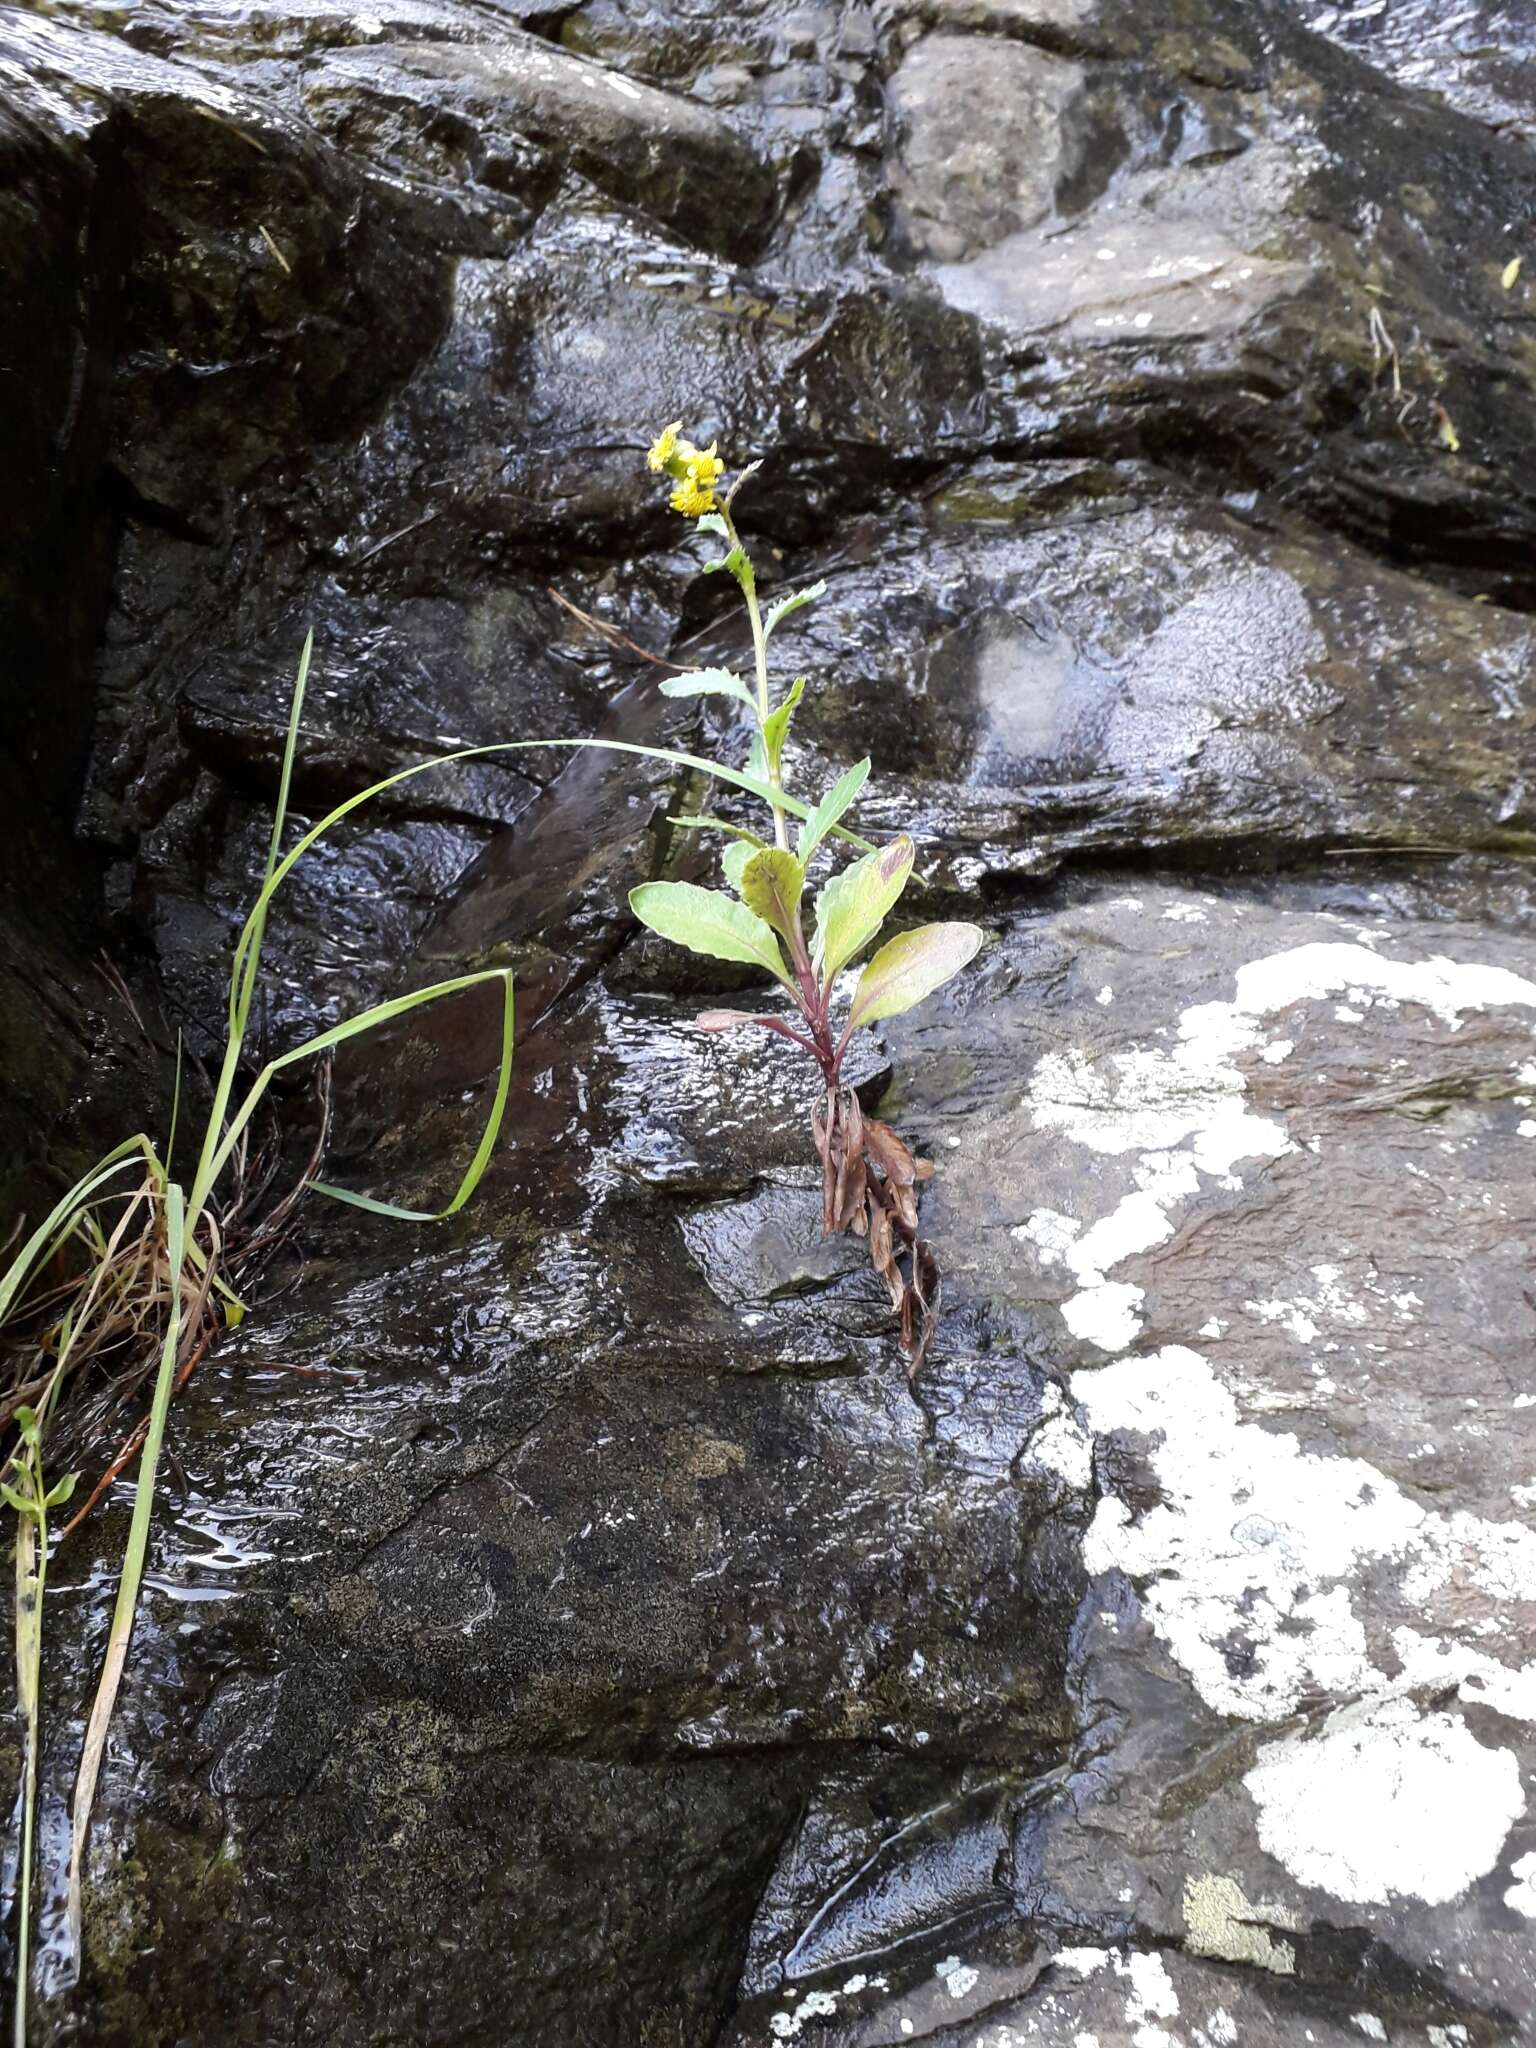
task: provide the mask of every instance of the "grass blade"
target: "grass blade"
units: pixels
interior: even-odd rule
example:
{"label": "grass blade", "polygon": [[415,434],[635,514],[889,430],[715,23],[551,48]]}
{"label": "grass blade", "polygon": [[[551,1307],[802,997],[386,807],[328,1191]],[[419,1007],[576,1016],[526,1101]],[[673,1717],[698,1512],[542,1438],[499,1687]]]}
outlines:
{"label": "grass blade", "polygon": [[[333,826],[372,799],[417,776],[461,761],[537,749],[612,751],[690,769],[735,786],[803,820],[812,816],[812,809],[761,778],[691,754],[626,742],[591,739],[565,739],[491,743],[454,751],[401,769],[347,798],[307,830],[284,857],[273,864],[239,935],[231,967],[230,1035],[204,1145],[187,1202],[193,1232],[229,1152],[224,1123],[241,1052],[249,1007],[249,991],[254,988],[268,907],[277,890],[309,848]],[[284,769],[290,764],[298,732],[296,711],[291,715]],[[836,834],[867,853],[876,850],[869,843],[837,827]],[[319,1048],[319,1039],[293,1056]],[[286,801],[286,780],[280,798]]]}
{"label": "grass blade", "polygon": [[23,1776],[21,1864],[17,1893],[17,1955],[13,2048],[26,2048],[27,2014],[29,1985],[31,1904],[38,1764],[42,1602],[38,1523],[31,1513],[18,1511],[15,1558],[15,1638],[18,1704],[23,1722],[26,1753]]}
{"label": "grass blade", "polygon": [[[292,695],[277,797],[263,881],[269,883],[281,857],[281,841],[287,818],[293,769],[313,647],[313,629],[306,633]],[[231,996],[231,1028],[242,1033],[248,1020],[260,950],[262,932],[259,928],[251,951],[249,969],[238,992],[232,981]]]}
{"label": "grass blade", "polygon": [[[315,1183],[316,1189],[330,1198],[377,1214],[401,1220],[418,1221],[442,1220],[456,1213],[472,1196],[487,1167],[502,1124],[511,1081],[515,1031],[513,979],[509,971],[506,975],[501,1062],[496,1092],[479,1145],[453,1198],[442,1211],[434,1213],[414,1211],[326,1183]],[[429,996],[446,992],[441,984]]]}
{"label": "grass blade", "polygon": [[164,1189],[168,1268],[172,1278],[172,1298],[153,1395],[148,1431],[140,1461],[135,1501],[104,1662],[85,1735],[72,1805],[71,1848],[67,1898],[67,1922],[74,1953],[79,1953],[83,1858],[104,1748],[129,1645],[146,1558],[157,1471],[176,1366],[181,1328],[181,1279],[185,1263],[185,1208],[181,1186],[169,1182]]}
{"label": "grass blade", "polygon": [[667,822],[676,827],[697,830],[714,830],[724,833],[757,849],[763,848],[769,843],[748,829],[713,816],[690,814],[670,815]]}
{"label": "grass blade", "polygon": [[[536,749],[612,751],[690,769],[732,785],[805,821],[814,810],[761,778],[688,753],[625,742],[590,739],[566,739],[492,743],[454,751],[401,769],[347,798],[309,828],[269,872],[238,938],[231,968],[230,1036],[202,1153],[186,1204],[194,1232],[218,1175],[230,1153],[224,1122],[241,1053],[269,905],[277,890],[309,848],[333,826],[372,799],[423,773],[462,761]],[[291,713],[280,802],[286,804],[287,773],[297,741],[297,709]],[[868,853],[875,850],[868,842],[836,826],[836,835]],[[293,1056],[320,1048],[316,1039]],[[299,679],[307,672],[309,639]],[[296,684],[296,706],[302,693]]]}
{"label": "grass blade", "polygon": [[275,885],[313,644],[313,629],[306,634],[292,695],[278,793],[262,889],[242,931],[231,966],[226,1047],[209,1112],[188,1209],[194,1238],[202,1210],[216,1174],[208,1170],[211,1157],[218,1144],[237,1077],[259,967],[267,910]]}
{"label": "grass blade", "polygon": [[31,1270],[71,1235],[97,1189],[121,1172],[134,1154],[144,1157],[158,1174],[159,1162],[148,1137],[141,1133],[121,1143],[78,1179],[31,1234],[0,1277],[0,1324],[6,1319]]}
{"label": "grass blade", "polygon": [[464,1207],[483,1175],[500,1131],[511,1081],[514,1045],[514,999],[512,973],[510,969],[489,969],[458,977],[386,1001],[321,1033],[271,1060],[259,1073],[230,1124],[223,1144],[212,1160],[213,1177],[217,1177],[273,1077],[283,1068],[317,1055],[422,1006],[490,982],[502,982],[504,991],[502,1047],[496,1092],[478,1147],[454,1196],[442,1210],[428,1212],[409,1209],[319,1183],[314,1185],[328,1196],[384,1216],[419,1222],[441,1221]]}
{"label": "grass blade", "polygon": [[181,1029],[177,1030],[172,1102],[165,1151],[165,1172],[169,1175],[173,1162],[174,1148],[180,1112],[182,1077],[183,1043]]}
{"label": "grass blade", "polygon": [[282,834],[286,821],[297,742],[315,635],[312,628],[306,633],[293,691],[278,793],[264,879],[270,879],[280,856]]}

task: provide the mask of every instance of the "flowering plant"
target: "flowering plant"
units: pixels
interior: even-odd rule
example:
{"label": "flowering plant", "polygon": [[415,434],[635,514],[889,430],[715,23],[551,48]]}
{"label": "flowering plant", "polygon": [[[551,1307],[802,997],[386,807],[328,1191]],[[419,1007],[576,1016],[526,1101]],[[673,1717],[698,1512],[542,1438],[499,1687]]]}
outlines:
{"label": "flowering plant", "polygon": [[[786,989],[795,1015],[709,1011],[697,1021],[710,1032],[754,1025],[798,1044],[818,1063],[824,1095],[813,1114],[813,1136],[823,1167],[823,1228],[867,1235],[873,1264],[888,1286],[914,1374],[932,1337],[939,1307],[939,1272],[931,1247],[918,1235],[916,1186],[933,1173],[886,1124],[866,1115],[841,1073],[853,1033],[912,1007],[953,977],[976,953],[984,935],[974,923],[930,923],[889,938],[863,967],[840,1031],[832,1019],[840,975],[879,934],[912,875],[915,844],[906,832],[875,848],[843,824],[869,778],[867,757],[838,778],[800,825],[792,849],[782,793],[782,752],[807,680],[800,676],[776,703],[769,683],[770,637],[786,619],[824,594],[821,581],[760,608],[753,566],[732,519],[732,502],[758,466],[750,465],[721,493],[724,465],[714,445],[702,450],[681,436],[681,421],[664,430],[649,452],[650,467],[672,480],[671,505],[724,545],[705,573],[729,573],[741,589],[751,630],[755,673],[752,683],[727,668],[701,669],[667,679],[660,688],[673,696],[718,695],[737,700],[750,712],[754,726],[748,774],[768,791],[773,840],[713,816],[682,816],[675,824],[725,835],[721,864],[730,893],[683,882],[650,882],[631,891],[630,904],[642,923],[674,943],[711,958],[759,966]],[[815,896],[812,938],[806,938],[801,912],[813,862],[839,841],[861,854],[824,880]]]}

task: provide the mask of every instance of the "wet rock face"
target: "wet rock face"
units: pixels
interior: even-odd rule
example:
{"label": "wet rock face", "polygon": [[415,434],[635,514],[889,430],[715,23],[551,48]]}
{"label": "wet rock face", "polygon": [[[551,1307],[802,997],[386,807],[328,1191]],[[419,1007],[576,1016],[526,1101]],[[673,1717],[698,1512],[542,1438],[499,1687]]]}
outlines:
{"label": "wet rock face", "polygon": [[1429,0],[1391,0],[1391,4],[1368,10],[1320,6],[1301,10],[1311,28],[1357,53],[1400,83],[1439,94],[1452,106],[1501,131],[1530,135],[1535,93],[1531,48],[1535,19],[1527,0],[1507,0],[1442,9]]}
{"label": "wet rock face", "polygon": [[954,260],[1036,224],[1054,211],[1057,188],[1067,169],[1067,115],[1085,84],[1081,66],[1026,45],[961,35],[934,35],[921,40],[888,82],[888,102],[898,142],[892,177],[899,236],[914,255]]}
{"label": "wet rock face", "polygon": [[[303,103],[317,123],[349,147],[361,146],[383,168],[402,167],[414,178],[455,169],[467,146],[475,184],[526,189],[540,156],[550,163],[544,191],[553,193],[561,159],[609,199],[637,206],[689,242],[727,254],[750,255],[760,243],[776,209],[773,177],[750,150],[698,108],[530,38],[492,50],[436,42],[338,52],[307,74]],[[510,126],[522,147],[508,151],[502,138]]]}
{"label": "wet rock face", "polygon": [[[1528,284],[1502,282],[1536,192],[1524,131],[1530,39],[1511,11],[1238,7],[1209,0],[930,0],[916,8],[629,0],[75,6],[0,10],[11,490],[0,574],[13,663],[0,774],[32,893],[0,912],[0,1174],[138,1126],[165,1080],[89,964],[102,941],[202,1056],[218,1046],[227,945],[261,868],[298,645],[317,633],[294,801],[306,816],[440,748],[540,739],[398,787],[301,870],[268,939],[273,1050],[388,992],[499,960],[517,969],[520,1049],[505,1138],[474,1206],[433,1232],[312,1210],[299,1258],[177,1404],[177,1465],[93,1842],[83,1956],[46,1900],[40,2037],[97,2044],[439,2044],[1232,2048],[1375,2041],[1496,2048],[1530,2031],[1536,1874],[1536,1399],[1530,1381],[1536,1027]],[[652,668],[580,627],[556,592],[680,663],[743,659],[741,627],[643,468],[649,434],[672,416],[762,470],[741,502],[765,587],[828,580],[784,655],[814,676],[785,763],[806,792],[869,752],[864,830],[917,835],[912,914],[980,917],[990,941],[960,984],[868,1045],[855,1084],[939,1169],[923,1208],[947,1275],[941,1338],[911,1387],[860,1246],[819,1238],[808,1076],[791,1047],[695,1032],[694,1009],[756,993],[635,933],[626,891],[653,873],[710,877],[712,854],[666,820],[714,800],[653,762],[559,750],[583,736],[746,754],[732,714],[659,698]],[[500,1041],[491,1004],[422,1013],[342,1068],[333,1175],[423,1206],[441,1202],[477,1137]],[[57,1568],[56,1725],[63,1732],[105,1629],[111,1583],[66,1550]],[[44,1773],[61,1819],[74,1757],[62,1733]]]}

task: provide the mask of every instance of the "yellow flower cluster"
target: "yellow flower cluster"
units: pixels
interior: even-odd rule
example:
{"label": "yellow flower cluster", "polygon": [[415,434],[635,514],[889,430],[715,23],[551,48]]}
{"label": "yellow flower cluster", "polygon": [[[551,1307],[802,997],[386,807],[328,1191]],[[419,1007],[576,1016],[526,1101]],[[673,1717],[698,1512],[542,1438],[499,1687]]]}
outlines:
{"label": "yellow flower cluster", "polygon": [[675,486],[670,501],[673,509],[686,516],[695,517],[711,512],[716,508],[715,488],[724,471],[724,464],[717,454],[717,442],[702,450],[681,436],[681,420],[665,427],[648,452],[648,465],[655,472],[664,472],[672,478]]}

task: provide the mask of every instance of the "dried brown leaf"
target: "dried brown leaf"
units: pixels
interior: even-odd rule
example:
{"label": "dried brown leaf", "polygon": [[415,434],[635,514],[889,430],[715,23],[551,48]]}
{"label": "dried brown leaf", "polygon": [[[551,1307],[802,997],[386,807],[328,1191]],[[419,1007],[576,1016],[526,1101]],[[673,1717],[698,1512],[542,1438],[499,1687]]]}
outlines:
{"label": "dried brown leaf", "polygon": [[812,1115],[813,1138],[823,1165],[823,1221],[829,1235],[845,1231],[868,1235],[872,1268],[886,1285],[908,1357],[908,1378],[916,1376],[930,1347],[938,1318],[941,1276],[930,1245],[917,1236],[917,1184],[933,1176],[932,1162],[917,1159],[890,1126],[864,1115],[852,1089],[829,1091]]}
{"label": "dried brown leaf", "polygon": [[864,1143],[887,1178],[899,1185],[910,1185],[916,1177],[916,1162],[910,1150],[889,1125],[874,1119],[867,1119],[864,1129]]}

